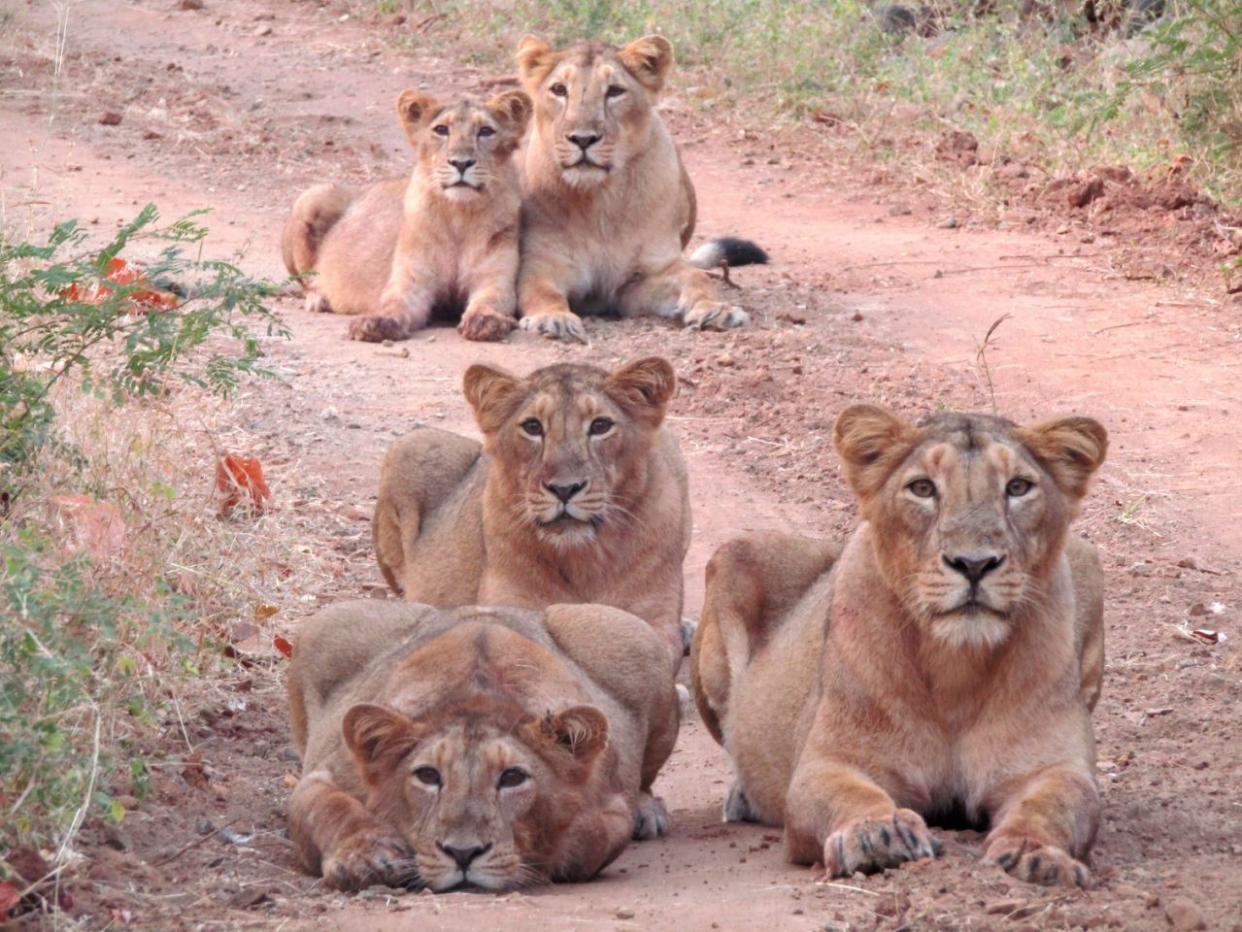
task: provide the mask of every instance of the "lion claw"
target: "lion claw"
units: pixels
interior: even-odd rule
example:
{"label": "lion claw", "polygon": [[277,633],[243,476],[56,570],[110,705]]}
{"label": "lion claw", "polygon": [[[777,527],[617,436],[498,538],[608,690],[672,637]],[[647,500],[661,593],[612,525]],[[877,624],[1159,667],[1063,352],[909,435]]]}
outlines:
{"label": "lion claw", "polygon": [[403,837],[369,831],[361,831],[346,839],[324,858],[321,871],[325,882],[335,889],[346,891],[358,890],[377,883],[396,887],[419,884],[419,879],[414,863],[414,853]]}
{"label": "lion claw", "polygon": [[306,293],[304,300],[304,308],[307,313],[331,313],[333,310],[327,297],[319,292],[311,291]]}
{"label": "lion claw", "polygon": [[666,834],[669,826],[669,819],[666,807],[661,799],[646,793],[641,793],[636,811],[632,839],[637,840],[647,840],[657,838]]}
{"label": "lion claw", "polygon": [[989,843],[984,858],[985,862],[997,865],[1016,878],[1025,882],[1047,886],[1086,887],[1090,877],[1087,867],[1074,858],[1064,849],[1022,837],[1002,835]]}
{"label": "lion claw", "polygon": [[576,341],[585,344],[589,343],[581,319],[575,313],[560,313],[537,314],[525,316],[520,320],[519,325],[522,329],[538,333],[549,339],[559,339]]}
{"label": "lion claw", "polygon": [[706,330],[716,330],[720,331],[744,327],[750,324],[750,315],[741,308],[717,302],[699,303],[684,315],[684,321],[688,329],[697,331]]}
{"label": "lion claw", "polygon": [[872,873],[895,867],[905,862],[938,856],[942,847],[931,834],[922,817],[910,809],[899,809],[890,818],[866,818],[853,821],[829,836],[824,847],[824,863],[830,876],[839,877],[852,875],[855,871]]}

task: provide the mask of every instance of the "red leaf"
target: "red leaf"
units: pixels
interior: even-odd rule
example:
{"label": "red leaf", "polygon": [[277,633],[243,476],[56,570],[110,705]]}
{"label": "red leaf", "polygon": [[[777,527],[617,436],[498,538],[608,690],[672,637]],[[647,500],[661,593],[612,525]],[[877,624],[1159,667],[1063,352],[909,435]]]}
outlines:
{"label": "red leaf", "polygon": [[9,882],[0,882],[0,920],[6,918],[11,911],[20,903],[20,892],[14,884]]}
{"label": "red leaf", "polygon": [[239,504],[248,499],[251,507],[257,512],[262,512],[270,501],[271,493],[264,479],[261,463],[258,459],[228,454],[216,462],[216,489],[222,495],[219,505],[220,516],[229,516]]}
{"label": "red leaf", "polygon": [[291,659],[293,655],[293,646],[284,636],[276,635],[273,640],[274,647],[284,656]]}

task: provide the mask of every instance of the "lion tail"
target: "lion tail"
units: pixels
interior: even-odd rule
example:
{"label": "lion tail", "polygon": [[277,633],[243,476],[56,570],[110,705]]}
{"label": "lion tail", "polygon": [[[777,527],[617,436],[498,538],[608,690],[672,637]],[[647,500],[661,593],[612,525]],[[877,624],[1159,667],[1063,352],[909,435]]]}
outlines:
{"label": "lion tail", "polygon": [[706,269],[733,268],[742,266],[769,263],[769,255],[761,246],[749,240],[733,237],[721,237],[709,240],[695,249],[688,259],[689,264],[697,268]]}
{"label": "lion tail", "polygon": [[282,233],[281,245],[284,264],[292,277],[297,278],[314,267],[318,257],[318,250],[328,232],[346,211],[353,199],[353,193],[335,184],[317,184],[304,192],[296,200]]}

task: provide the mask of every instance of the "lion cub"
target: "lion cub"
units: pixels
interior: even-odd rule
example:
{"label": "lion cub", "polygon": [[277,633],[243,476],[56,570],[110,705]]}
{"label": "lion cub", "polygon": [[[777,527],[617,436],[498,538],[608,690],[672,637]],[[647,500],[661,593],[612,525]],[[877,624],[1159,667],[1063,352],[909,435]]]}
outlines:
{"label": "lion cub", "polygon": [[822,861],[833,875],[876,871],[940,853],[924,818],[957,813],[990,826],[985,857],[1026,882],[1083,886],[1100,812],[1090,714],[1100,693],[1104,658],[1101,569],[1093,546],[1067,534],[1093,475],[1106,456],[1107,432],[1094,420],[1077,416],[1021,428],[995,416],[941,415],[916,426],[878,408],[857,405],[840,414],[834,436],[847,479],[860,500],[863,522],[843,548],[785,535],[749,536],[722,546],[708,566],[706,603],[691,658],[694,691],[702,716],[731,757],[738,778],[726,803],[726,819],[784,823],[786,855],[797,864]]}
{"label": "lion cub", "polygon": [[304,768],[289,804],[290,833],[303,866],[339,889],[357,889],[373,883],[423,885],[440,892],[464,885],[500,890],[551,880],[588,880],[619,855],[630,840],[662,834],[666,815],[649,789],[677,740],[678,714],[671,661],[660,639],[639,618],[599,605],[553,606],[544,611],[468,607],[449,612],[426,606],[368,601],[337,604],[303,623],[296,638],[289,676],[292,731]]}
{"label": "lion cub", "polygon": [[520,196],[518,172],[511,156],[521,139],[531,111],[530,99],[520,91],[506,92],[482,104],[465,101],[449,106],[426,94],[407,89],[397,101],[397,112],[418,158],[411,178],[384,181],[356,195],[330,182],[309,188],[296,201],[283,233],[282,248],[286,267],[295,278],[314,272],[305,282],[307,309],[359,315],[349,326],[350,338],[363,341],[400,340],[425,326],[437,310],[461,313],[459,330],[467,340],[502,340],[515,325]]}
{"label": "lion cub", "polygon": [[689,545],[691,521],[686,472],[677,441],[661,424],[677,380],[669,362],[649,357],[608,372],[589,365],[552,365],[523,378],[483,365],[472,366],[464,376],[464,392],[484,436],[484,444],[443,430],[418,429],[395,442],[385,457],[372,529],[379,566],[390,586],[409,600],[445,607],[479,603],[541,608],[554,603],[593,602],[615,606],[646,620],[681,655],[682,564]]}

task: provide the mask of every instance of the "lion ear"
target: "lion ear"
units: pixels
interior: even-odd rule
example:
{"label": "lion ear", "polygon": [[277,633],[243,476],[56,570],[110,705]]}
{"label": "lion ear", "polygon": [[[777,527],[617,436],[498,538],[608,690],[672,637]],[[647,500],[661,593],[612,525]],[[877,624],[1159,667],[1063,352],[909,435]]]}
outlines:
{"label": "lion ear", "polygon": [[493,97],[485,105],[502,125],[507,130],[519,138],[524,132],[532,110],[532,99],[522,90],[510,90]]}
{"label": "lion ear", "polygon": [[1108,436],[1106,429],[1098,422],[1088,417],[1074,416],[1043,422],[1018,430],[1017,435],[1020,441],[1052,476],[1057,485],[1067,494],[1079,499],[1086,495],[1093,475],[1107,458]]}
{"label": "lion ear", "polygon": [[618,57],[624,66],[652,93],[659,93],[673,64],[673,49],[668,40],[658,35],[649,35],[629,43],[618,51]]}
{"label": "lion ear", "polygon": [[665,407],[676,391],[677,381],[673,367],[668,361],[660,357],[647,357],[627,364],[611,373],[608,378],[608,383],[615,393],[632,406],[651,409],[656,415],[658,420],[663,418]]}
{"label": "lion ear", "polygon": [[590,705],[573,706],[556,714],[549,713],[532,725],[539,739],[549,742],[566,751],[579,763],[588,764],[608,745],[608,722],[603,713]]}
{"label": "lion ear", "polygon": [[870,405],[855,405],[845,409],[837,418],[834,433],[834,443],[845,470],[847,480],[857,495],[864,503],[879,491],[893,470],[905,456],[918,434],[917,427],[885,409]]}
{"label": "lion ear", "polygon": [[466,372],[463,379],[463,392],[475,415],[476,421],[485,434],[491,434],[500,428],[513,412],[513,408],[519,396],[520,379],[506,371],[482,364],[474,364]]}
{"label": "lion ear", "polygon": [[556,52],[539,37],[528,34],[519,41],[516,54],[520,78],[528,89],[536,86],[540,83],[554,64]]}
{"label": "lion ear", "polygon": [[417,146],[417,132],[427,120],[431,119],[441,108],[439,101],[431,95],[410,89],[402,92],[397,101],[396,108],[397,114],[411,144]]}
{"label": "lion ear", "polygon": [[413,749],[421,736],[413,720],[388,708],[371,704],[358,704],[348,710],[342,722],[343,737],[364,780],[371,785],[375,785],[392,770],[396,763]]}

